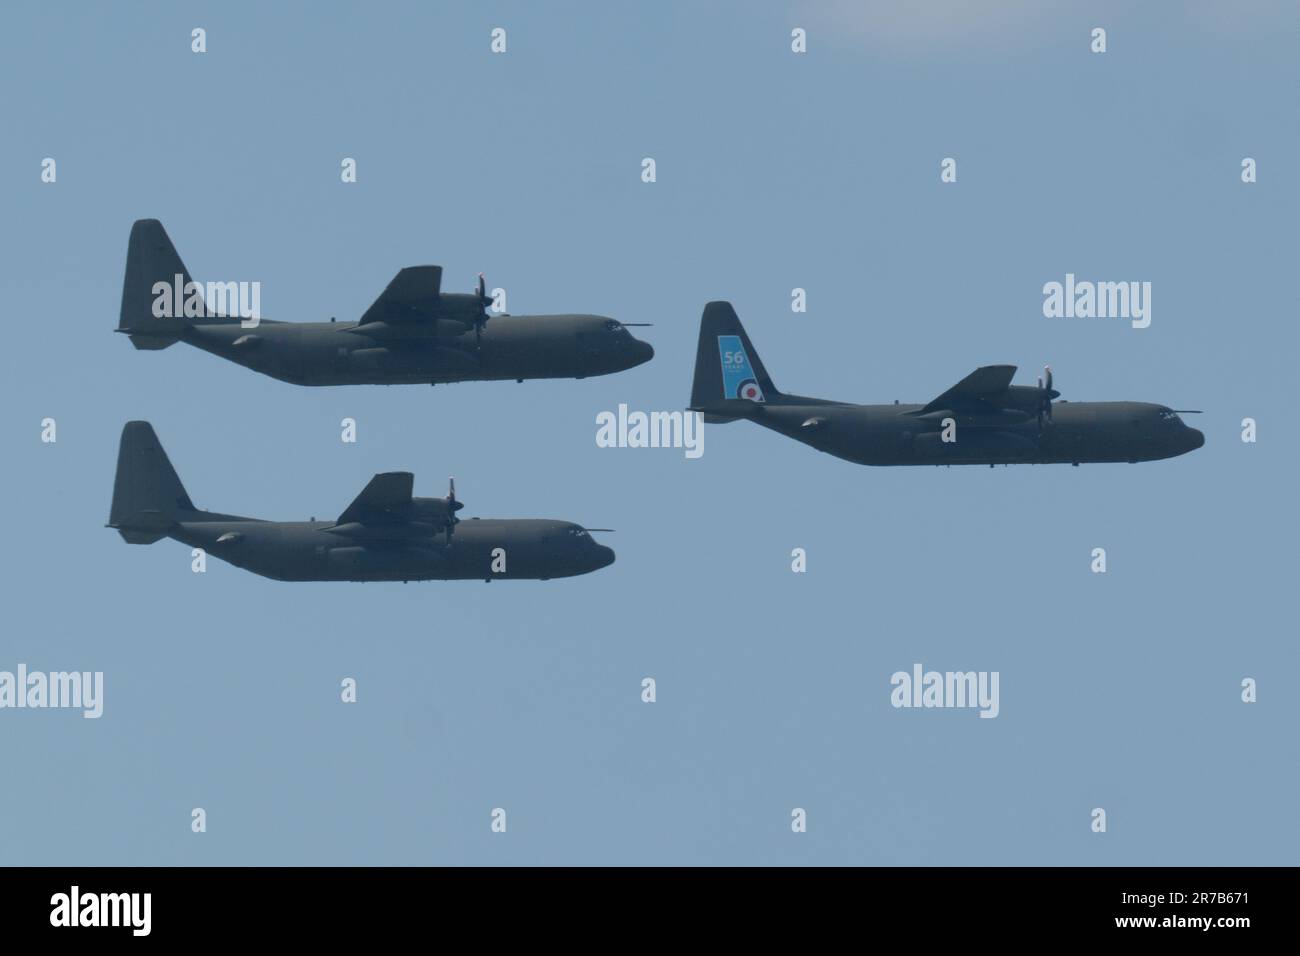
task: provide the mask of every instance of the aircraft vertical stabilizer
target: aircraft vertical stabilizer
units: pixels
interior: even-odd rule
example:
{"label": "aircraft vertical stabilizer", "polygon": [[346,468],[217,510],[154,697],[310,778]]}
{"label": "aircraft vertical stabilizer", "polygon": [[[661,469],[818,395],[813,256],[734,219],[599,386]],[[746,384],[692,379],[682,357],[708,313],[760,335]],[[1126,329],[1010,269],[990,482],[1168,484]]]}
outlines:
{"label": "aircraft vertical stabilizer", "polygon": [[706,303],[701,322],[690,408],[703,412],[707,423],[723,423],[747,416],[755,407],[780,396],[731,304],[724,301]]}
{"label": "aircraft vertical stabilizer", "polygon": [[132,421],[125,425],[121,436],[109,525],[117,530],[128,543],[150,544],[162,538],[180,515],[195,510],[176,472],[161,445],[151,425],[143,421]]}
{"label": "aircraft vertical stabilizer", "polygon": [[[128,334],[136,349],[155,350],[166,348],[178,340],[185,331],[187,323],[181,315],[156,316],[154,306],[158,298],[156,283],[166,283],[168,290],[179,284],[180,298],[191,281],[190,275],[160,221],[152,218],[134,222],[129,238],[118,331]],[[166,293],[169,307],[176,298],[170,291]]]}

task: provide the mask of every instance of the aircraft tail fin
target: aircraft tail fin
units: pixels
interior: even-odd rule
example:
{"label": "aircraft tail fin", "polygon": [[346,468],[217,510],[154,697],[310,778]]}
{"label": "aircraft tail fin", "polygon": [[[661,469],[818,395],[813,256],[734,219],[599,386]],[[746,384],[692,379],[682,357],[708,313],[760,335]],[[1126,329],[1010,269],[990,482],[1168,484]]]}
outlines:
{"label": "aircraft tail fin", "polygon": [[[191,282],[191,277],[160,221],[155,219],[141,219],[133,224],[130,234],[119,321],[117,332],[127,333],[136,349],[156,350],[166,348],[181,338],[189,326],[183,314],[185,291]],[[167,291],[161,294],[154,289],[157,283],[165,283]],[[183,309],[175,308],[179,299]],[[163,307],[156,309],[155,303],[160,303]]]}
{"label": "aircraft tail fin", "polygon": [[691,399],[691,410],[703,412],[705,423],[724,423],[747,417],[766,402],[783,397],[772,381],[731,304],[724,301],[714,301],[705,305],[701,321]]}
{"label": "aircraft tail fin", "polygon": [[196,511],[149,422],[133,420],[125,425],[121,436],[109,523],[130,544],[150,544],[165,536],[176,521],[187,513]]}

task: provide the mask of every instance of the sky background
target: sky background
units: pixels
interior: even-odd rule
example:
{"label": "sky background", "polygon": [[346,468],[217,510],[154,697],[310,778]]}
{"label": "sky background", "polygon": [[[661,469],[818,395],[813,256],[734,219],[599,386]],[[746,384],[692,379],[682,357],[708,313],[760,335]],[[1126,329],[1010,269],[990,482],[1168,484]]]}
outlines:
{"label": "sky background", "polygon": [[[0,286],[10,329],[0,358],[6,501],[0,669],[104,671],[104,717],[72,711],[0,711],[0,862],[12,864],[1293,864],[1297,862],[1294,364],[1300,12],[1283,3],[506,3],[6,5],[0,23]],[[657,358],[625,374],[578,381],[306,389],[271,380],[185,346],[140,353],[114,333],[131,221],[159,217],[197,280],[260,280],[265,317],[355,320],[403,265],[441,263],[446,291],[470,291],[478,270],[507,291],[511,313],[592,312],[644,323]],[[1206,447],[1180,459],[1136,465],[875,469],[847,464],[745,423],[708,427],[702,459],[674,450],[597,448],[595,416],[604,409],[680,409],[687,403],[701,305],[731,299],[779,388],[852,402],[928,401],[983,363],[1016,363],[1024,385],[1048,362],[1066,400],[1143,400],[1199,410]],[[413,470],[418,495],[441,495],[452,473],[469,517],[554,517],[606,528],[618,563],[590,576],[546,583],[280,584],[212,560],[200,576],[178,542],[131,548],[105,527],[120,429],[131,418],[151,421],[198,507],[283,520],[338,514],[376,471]],[[891,708],[889,676],[917,662],[929,669],[1000,671],[1001,714]],[[1043,318],[1043,283],[1079,279],[1152,282],[1152,322]],[[1108,53],[1089,52],[1092,27],[1108,29]],[[1089,572],[1092,548],[1108,549],[1108,573]],[[357,444],[339,442],[341,418],[357,419]],[[794,26],[808,30],[808,54],[789,51]],[[791,288],[807,288],[808,313],[791,313]],[[342,158],[358,160],[358,183],[340,183]],[[358,680],[358,703],[340,703],[342,678]],[[492,808],[507,809],[507,834],[489,832]],[[1259,420],[1259,442],[1240,442],[1245,416]],[[959,181],[940,184],[939,161],[952,156]],[[508,53],[488,51],[495,26],[507,29]],[[1240,702],[1244,677],[1258,680],[1259,703]],[[1092,808],[1107,809],[1108,833],[1090,832]],[[42,158],[57,159],[57,184],[40,182]],[[1245,156],[1258,160],[1258,183],[1239,181]],[[44,417],[58,420],[57,444],[40,443]],[[808,573],[791,573],[792,548],[807,549]],[[207,810],[207,833],[190,832],[191,808]],[[791,833],[793,807],[807,809],[808,833]],[[195,26],[206,28],[208,53],[189,50]],[[657,160],[657,183],[640,182],[645,156]],[[640,701],[645,676],[657,680],[657,703]]]}

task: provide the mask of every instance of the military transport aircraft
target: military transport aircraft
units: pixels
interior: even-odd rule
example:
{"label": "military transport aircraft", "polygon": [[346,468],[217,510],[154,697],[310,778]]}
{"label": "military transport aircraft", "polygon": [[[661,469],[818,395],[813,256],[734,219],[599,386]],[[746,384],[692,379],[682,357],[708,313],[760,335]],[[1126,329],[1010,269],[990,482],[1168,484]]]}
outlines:
{"label": "military transport aircraft", "polygon": [[1053,389],[1050,367],[1036,387],[1010,385],[1016,366],[996,365],[979,368],[927,404],[857,405],[778,392],[730,303],[718,301],[706,304],[701,321],[690,410],[703,413],[705,422],[722,423],[744,418],[844,460],[867,465],[920,465],[1113,462],[1139,462],[1175,457],[1203,446],[1203,433],[1182,423],[1178,412],[1162,405],[1134,402],[1052,402],[1060,393]]}
{"label": "military transport aircraft", "polygon": [[150,544],[166,536],[268,578],[291,581],[391,581],[473,579],[546,579],[581,575],[613,564],[615,551],[596,542],[585,528],[567,521],[532,519],[460,519],[455,514],[464,506],[455,496],[454,478],[445,498],[412,498],[413,476],[410,472],[378,473],[336,520],[281,522],[196,510],[148,421],[127,422],[122,432],[109,524],[130,544]]}
{"label": "military transport aircraft", "polygon": [[651,360],[654,349],[628,332],[629,325],[604,316],[576,314],[520,316],[491,315],[483,276],[474,294],[441,293],[441,267],[431,265],[403,268],[358,321],[297,323],[259,319],[255,325],[229,313],[237,282],[194,284],[159,220],[136,220],[130,234],[118,331],[127,335],[137,349],[158,350],[180,341],[277,379],[301,385],[388,384],[433,384],[479,380],[581,378],[626,370]]}

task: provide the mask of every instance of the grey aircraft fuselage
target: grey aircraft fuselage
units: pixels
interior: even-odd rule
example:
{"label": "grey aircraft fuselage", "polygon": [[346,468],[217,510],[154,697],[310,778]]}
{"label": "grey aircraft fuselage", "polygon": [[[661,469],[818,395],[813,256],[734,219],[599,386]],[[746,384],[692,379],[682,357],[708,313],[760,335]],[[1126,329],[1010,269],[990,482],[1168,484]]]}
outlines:
{"label": "grey aircraft fuselage", "polygon": [[[997,413],[966,413],[950,410],[918,416],[923,404],[857,405],[783,395],[780,404],[753,404],[740,416],[734,406],[728,412],[847,461],[865,465],[988,464],[1062,464],[1153,461],[1177,456],[1201,447],[1205,438],[1199,430],[1188,427],[1166,406],[1139,402],[1055,402],[1050,423],[1039,429],[1033,416],[1007,410]],[[955,441],[943,442],[943,419],[953,419]]]}
{"label": "grey aircraft fuselage", "polygon": [[566,314],[529,316],[495,316],[485,323],[478,339],[471,330],[451,338],[436,335],[412,336],[408,329],[395,330],[384,323],[332,322],[299,323],[264,320],[247,329],[234,319],[215,322],[194,319],[179,335],[178,340],[284,382],[309,386],[376,384],[429,384],[484,380],[582,378],[619,372],[647,362],[654,354],[652,346],[632,336],[618,321],[595,315]]}
{"label": "grey aircraft fuselage", "polygon": [[[184,517],[165,532],[167,536],[245,570],[279,581],[384,581],[530,579],[543,580],[581,575],[609,566],[616,559],[613,550],[596,542],[581,526],[565,521],[542,519],[461,519],[447,543],[446,534],[414,535],[402,543],[368,538],[364,527],[331,531],[333,521],[282,522],[200,512],[191,519]],[[504,571],[491,570],[497,556],[504,557]],[[414,498],[417,509],[424,499]]]}
{"label": "grey aircraft fuselage", "polygon": [[1012,385],[1015,365],[982,366],[927,404],[859,405],[783,393],[776,387],[730,302],[717,301],[706,304],[701,320],[690,408],[716,424],[745,419],[839,458],[863,465],[1062,464],[1151,461],[1182,455],[1204,445],[1204,434],[1182,422],[1177,412],[1163,405],[1138,402],[1057,402],[1050,367],[1037,387]]}
{"label": "grey aircraft fuselage", "polygon": [[130,544],[147,545],[168,537],[256,574],[282,581],[368,581],[546,579],[580,575],[609,566],[616,559],[613,550],[596,542],[587,529],[569,521],[541,519],[460,519],[455,516],[464,504],[456,499],[453,479],[446,498],[413,497],[413,475],[408,472],[377,473],[335,521],[272,521],[196,509],[149,422],[132,421],[123,426],[108,525]]}
{"label": "grey aircraft fuselage", "polygon": [[[493,314],[482,274],[475,293],[443,293],[440,265],[402,267],[358,321],[288,322],[251,317],[257,311],[250,288],[247,303],[239,283],[223,282],[195,284],[160,221],[136,220],[130,233],[117,332],[125,334],[138,350],[159,351],[180,341],[281,381],[304,386],[426,384],[472,381],[578,378],[622,372],[651,360],[654,347],[632,335],[624,323],[605,316],[586,314],[524,315]],[[247,309],[250,317],[243,320],[232,313]]]}

